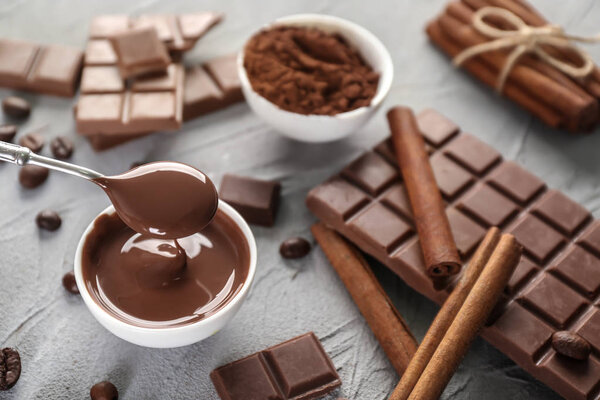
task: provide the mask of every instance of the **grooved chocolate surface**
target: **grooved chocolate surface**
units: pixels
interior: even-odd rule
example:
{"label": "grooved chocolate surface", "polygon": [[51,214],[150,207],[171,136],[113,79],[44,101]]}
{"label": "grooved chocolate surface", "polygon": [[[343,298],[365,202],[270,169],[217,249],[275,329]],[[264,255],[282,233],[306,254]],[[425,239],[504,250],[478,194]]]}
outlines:
{"label": "grooved chocolate surface", "polygon": [[212,381],[221,399],[226,400],[261,400],[265,399],[280,400],[306,400],[318,398],[340,386],[341,382],[335,368],[314,333],[310,332],[215,369],[211,374]]}
{"label": "grooved chocolate surface", "polygon": [[[505,291],[506,297],[490,325],[483,329],[482,336],[534,376],[568,399],[600,399],[600,308],[600,222],[592,220],[589,212],[560,192],[548,189],[543,181],[514,162],[502,160],[498,152],[472,135],[458,130],[455,125],[432,109],[419,113],[419,124],[426,139],[432,147],[432,162],[441,191],[448,204],[447,213],[462,259],[466,263],[488,227],[494,225],[514,234],[524,247],[524,255]],[[339,174],[311,190],[307,198],[307,206],[321,220],[332,226],[363,250],[380,260],[415,289],[439,304],[447,297],[447,291],[436,291],[431,280],[426,275],[407,200],[399,175],[393,175],[397,167],[386,143],[388,139],[348,166]],[[553,332],[564,329],[577,331],[587,338],[594,350],[588,361],[569,360],[556,354],[549,342]],[[403,221],[402,229],[379,229],[391,220]],[[373,218],[360,226],[368,229],[355,229],[357,221],[362,221],[369,212]],[[373,215],[371,209],[386,209],[379,215]],[[368,177],[371,181],[361,181],[354,177]],[[365,158],[378,161],[365,163]]]}
{"label": "grooved chocolate surface", "polygon": [[59,45],[41,45],[27,41],[7,39],[0,39],[0,86],[8,88],[23,90],[59,96],[71,97],[75,94],[80,75],[83,58],[83,52],[76,48]]}

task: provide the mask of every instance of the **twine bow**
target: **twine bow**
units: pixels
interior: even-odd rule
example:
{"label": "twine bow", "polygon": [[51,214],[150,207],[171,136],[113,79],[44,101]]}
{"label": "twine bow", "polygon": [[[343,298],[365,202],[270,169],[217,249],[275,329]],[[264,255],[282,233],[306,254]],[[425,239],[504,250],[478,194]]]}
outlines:
{"label": "twine bow", "polygon": [[[573,78],[584,78],[593,71],[594,63],[588,54],[575,46],[572,42],[593,43],[600,41],[600,35],[589,37],[576,36],[565,33],[562,27],[550,24],[539,27],[529,26],[517,15],[506,9],[495,7],[483,7],[474,13],[472,24],[475,29],[484,35],[496,39],[469,47],[456,56],[453,60],[454,65],[459,66],[470,58],[486,52],[510,48],[514,48],[507,59],[498,78],[497,89],[501,93],[510,72],[521,57],[527,53],[534,53],[543,61]],[[582,66],[574,66],[552,56],[543,49],[543,45],[569,49],[577,54],[584,61]],[[487,17],[494,17],[503,19],[515,27],[515,30],[502,30],[490,25],[483,20]]]}

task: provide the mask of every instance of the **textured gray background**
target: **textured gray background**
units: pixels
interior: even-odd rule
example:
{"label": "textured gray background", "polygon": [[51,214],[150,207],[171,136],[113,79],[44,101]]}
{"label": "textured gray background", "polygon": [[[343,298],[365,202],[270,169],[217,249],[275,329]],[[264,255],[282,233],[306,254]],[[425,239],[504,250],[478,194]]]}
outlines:
{"label": "textured gray background", "polygon": [[[17,346],[24,362],[20,382],[9,392],[0,393],[0,399],[85,399],[92,384],[107,378],[116,384],[123,399],[217,399],[208,374],[215,367],[307,331],[315,330],[338,368],[344,384],[338,394],[355,400],[387,398],[398,378],[353,303],[319,248],[300,261],[284,262],[277,253],[280,241],[295,234],[310,237],[309,227],[313,219],[303,204],[307,191],[387,134],[382,109],[360,133],[346,140],[324,145],[305,145],[278,136],[242,105],[193,121],[176,134],[157,134],[103,153],[94,153],[84,139],[75,135],[71,109],[74,100],[27,94],[34,106],[33,116],[21,127],[20,134],[43,127],[43,136],[68,135],[77,143],[73,161],[109,174],[122,172],[137,160],[175,160],[189,163],[207,172],[217,183],[226,171],[282,181],[283,199],[275,228],[253,228],[259,247],[258,270],[251,295],[231,324],[218,334],[198,344],[173,350],[156,350],[134,346],[113,336],[95,321],[79,297],[67,294],[60,284],[63,273],[71,269],[76,244],[87,223],[109,203],[101,190],[84,181],[54,172],[40,189],[24,190],[17,183],[18,167],[0,164],[0,347]],[[506,158],[518,160],[553,186],[561,189],[600,217],[599,161],[600,134],[576,137],[547,129],[523,111],[449,66],[448,60],[429,45],[422,29],[426,21],[443,8],[444,0],[412,1],[407,0],[334,2],[325,0],[203,1],[64,1],[0,0],[0,36],[84,47],[89,19],[95,14],[112,13],[180,12],[212,9],[227,12],[226,21],[198,43],[186,60],[197,61],[238,50],[248,36],[260,26],[277,17],[300,12],[328,13],[353,20],[378,35],[392,54],[396,74],[391,93],[383,108],[400,103],[420,109],[433,105],[463,127],[499,149]],[[446,390],[444,399],[555,399],[559,396],[535,380],[483,340],[478,338]],[[417,337],[422,338],[437,308],[381,266],[374,263],[376,273]],[[554,21],[564,24],[575,33],[595,33],[600,15],[600,3],[594,0],[539,0],[534,2]],[[63,216],[63,227],[55,233],[40,232],[33,221],[37,212],[48,207],[55,209]],[[600,46],[591,52],[600,61]],[[0,98],[12,92],[0,89]]]}

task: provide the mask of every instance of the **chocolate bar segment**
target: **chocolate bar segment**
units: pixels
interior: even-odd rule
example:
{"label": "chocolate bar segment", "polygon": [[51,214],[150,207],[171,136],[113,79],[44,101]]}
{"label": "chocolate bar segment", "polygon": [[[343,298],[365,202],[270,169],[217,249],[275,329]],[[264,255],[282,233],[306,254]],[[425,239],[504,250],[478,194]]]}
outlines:
{"label": "chocolate bar segment", "polygon": [[126,15],[103,15],[93,18],[90,28],[90,37],[93,39],[107,39],[113,36],[125,33],[133,29],[154,28],[160,38],[171,52],[182,52],[190,50],[201,37],[222,20],[222,14],[213,12],[200,12],[175,15],[164,14],[154,15],[142,15],[138,17],[130,17]]}
{"label": "chocolate bar segment", "polygon": [[110,41],[117,56],[117,63],[121,78],[126,79],[146,75],[164,73],[171,60],[166,49],[165,45],[161,42],[155,29],[151,28],[146,29],[132,30],[111,37]]}
{"label": "chocolate bar segment", "polygon": [[219,396],[224,400],[270,399],[283,400],[291,399],[298,400],[305,400],[314,399],[329,393],[342,384],[332,363],[314,334],[310,332],[218,368],[211,373],[211,378]]}
{"label": "chocolate bar segment", "polygon": [[[461,132],[451,121],[432,110],[426,110],[417,117],[423,134],[432,147],[431,159],[442,194],[447,203],[447,214],[463,262],[467,263],[486,228],[496,225],[514,234],[524,247],[524,254],[505,290],[505,298],[481,335],[530,373],[568,399],[597,399],[600,395],[600,293],[600,221],[593,220],[589,212],[559,191],[548,189],[543,181],[514,162],[503,160],[497,151],[468,133]],[[397,168],[394,155],[386,139],[345,168],[338,174],[310,191],[307,198],[307,206],[319,218],[342,234],[359,247],[385,264],[413,288],[439,304],[448,296],[448,290],[436,290],[434,283],[423,271],[423,260],[400,175],[393,175]],[[567,360],[552,349],[550,339],[553,333],[562,330],[577,331],[592,344],[594,350],[587,362]],[[356,221],[369,210],[385,208],[390,220],[401,219],[410,229],[382,229],[374,222],[360,224],[362,229],[356,229]],[[372,162],[374,152],[382,157]]]}
{"label": "chocolate bar segment", "polygon": [[229,174],[226,174],[222,180],[219,192],[220,199],[226,202],[236,209],[248,223],[266,226],[271,226],[275,223],[275,218],[279,203],[280,190],[281,186],[278,182],[261,180]]}
{"label": "chocolate bar segment", "polygon": [[0,39],[0,86],[9,88],[65,97],[71,97],[75,94],[79,80],[83,59],[83,52],[75,48],[57,45],[39,45],[31,42],[7,39]]}

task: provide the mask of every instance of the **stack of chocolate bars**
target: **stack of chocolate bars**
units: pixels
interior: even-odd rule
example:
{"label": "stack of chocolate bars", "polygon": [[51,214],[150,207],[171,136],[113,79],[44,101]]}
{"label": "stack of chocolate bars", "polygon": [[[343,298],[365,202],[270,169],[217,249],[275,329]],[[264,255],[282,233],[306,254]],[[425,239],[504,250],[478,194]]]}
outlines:
{"label": "stack of chocolate bars", "polygon": [[182,122],[216,110],[243,99],[239,82],[237,78],[235,54],[210,61],[204,65],[186,68],[182,63],[183,53],[193,48],[195,42],[222,19],[220,14],[205,12],[192,14],[170,15],[145,15],[134,18],[123,15],[110,15],[95,17],[91,23],[89,40],[86,48],[81,83],[81,94],[75,109],[76,128],[78,133],[88,138],[94,149],[101,150],[159,131],[176,131],[181,128]]}

